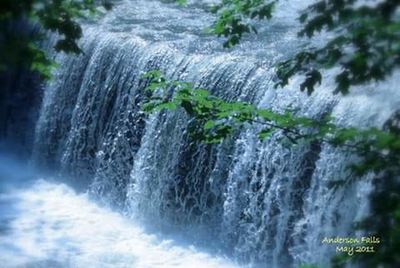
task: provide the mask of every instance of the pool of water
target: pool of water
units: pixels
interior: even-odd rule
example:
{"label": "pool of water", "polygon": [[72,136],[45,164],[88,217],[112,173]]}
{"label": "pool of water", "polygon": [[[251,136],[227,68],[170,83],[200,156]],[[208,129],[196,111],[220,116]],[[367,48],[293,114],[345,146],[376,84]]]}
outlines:
{"label": "pool of water", "polygon": [[[216,267],[221,268],[238,267],[226,258],[216,256],[200,251],[193,246],[182,245],[170,239],[163,239],[158,236],[144,232],[143,228],[119,214],[106,208],[100,207],[90,200],[86,194],[78,194],[68,186],[64,184],[39,179],[18,184],[13,188],[12,184],[3,185],[0,192],[0,266],[5,268],[14,267],[52,267],[95,268],[108,267],[150,268],[163,267]],[[7,174],[3,169],[1,175]]]}

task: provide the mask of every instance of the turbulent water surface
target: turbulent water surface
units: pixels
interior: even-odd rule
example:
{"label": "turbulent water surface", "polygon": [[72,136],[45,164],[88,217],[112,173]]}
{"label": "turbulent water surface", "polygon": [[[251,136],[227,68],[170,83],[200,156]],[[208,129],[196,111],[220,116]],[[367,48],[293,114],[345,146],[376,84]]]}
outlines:
{"label": "turbulent water surface", "polygon": [[29,172],[15,172],[24,167],[6,160],[5,156],[1,156],[0,175],[1,182],[0,187],[0,266],[6,268],[20,267],[51,268],[83,268],[92,267],[145,268],[168,267],[195,268],[199,267],[230,268],[238,267],[227,259],[215,257],[208,253],[199,251],[193,246],[187,245],[181,246],[174,240],[162,239],[158,236],[146,233],[134,220],[128,220],[120,215],[108,209],[99,207],[84,194],[78,194],[67,185],[42,179],[34,179],[35,175]]}
{"label": "turbulent water surface", "polygon": [[[142,268],[154,261],[165,261],[173,267],[175,258],[181,259],[175,266],[205,261],[205,267],[228,265],[221,260],[210,258],[193,250],[181,248],[145,234],[129,220],[165,234],[178,233],[199,247],[211,249],[244,265],[251,264],[255,267],[295,267],[302,263],[327,264],[335,249],[321,244],[322,237],[355,235],[351,224],[368,213],[368,194],[371,186],[368,178],[335,191],[329,186],[332,181],[341,180],[347,175],[346,164],[353,158],[324,143],[289,147],[278,141],[281,133],[276,133],[268,140],[261,142],[256,137],[258,126],[252,126],[219,145],[203,145],[191,140],[187,133],[190,120],[182,111],[146,115],[141,112],[145,83],[141,78],[144,72],[158,68],[171,78],[192,82],[227,100],[241,100],[251,102],[260,107],[283,111],[288,108],[297,109],[299,114],[317,119],[330,112],[339,124],[347,126],[380,126],[400,104],[400,98],[394,78],[385,83],[356,89],[346,97],[333,96],[332,73],[325,73],[324,82],[310,98],[298,90],[299,79],[295,77],[285,89],[274,89],[274,63],[294,53],[303,40],[297,40],[297,11],[308,5],[308,1],[281,1],[274,19],[260,30],[259,35],[246,38],[237,48],[222,50],[222,40],[203,33],[213,17],[205,11],[208,1],[194,2],[187,8],[179,8],[175,4],[150,1],[123,0],[97,22],[86,23],[81,44],[85,53],[79,56],[57,55],[56,59],[60,64],[54,79],[46,88],[36,132],[32,162],[37,167],[69,179],[69,183],[87,191],[90,197],[123,213],[126,219],[90,203],[86,196],[77,195],[64,185],[38,182],[31,188],[3,198],[16,198],[22,210],[14,222],[15,233],[6,237],[17,246],[26,234],[26,246],[35,248],[37,256],[44,254],[43,247],[48,247],[61,257],[82,265],[86,262],[96,261],[93,267],[131,262]],[[24,229],[24,222],[39,224],[43,220],[43,237],[34,237],[37,229]],[[50,239],[38,247],[34,247],[34,239]],[[12,258],[12,252],[1,256]]]}

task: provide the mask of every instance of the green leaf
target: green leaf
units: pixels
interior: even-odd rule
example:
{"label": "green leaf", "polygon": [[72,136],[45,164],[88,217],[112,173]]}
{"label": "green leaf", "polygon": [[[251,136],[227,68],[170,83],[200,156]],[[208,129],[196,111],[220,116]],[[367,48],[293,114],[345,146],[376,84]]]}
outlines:
{"label": "green leaf", "polygon": [[208,130],[214,127],[215,126],[215,122],[212,120],[208,120],[204,125],[204,129],[207,130]]}
{"label": "green leaf", "polygon": [[258,136],[261,141],[263,141],[268,138],[271,137],[274,132],[274,129],[270,128],[266,128],[264,129],[258,133]]}

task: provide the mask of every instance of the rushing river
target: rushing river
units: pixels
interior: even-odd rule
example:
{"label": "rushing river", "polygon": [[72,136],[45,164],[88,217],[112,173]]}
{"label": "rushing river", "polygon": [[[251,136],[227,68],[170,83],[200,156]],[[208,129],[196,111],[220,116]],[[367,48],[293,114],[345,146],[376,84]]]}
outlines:
{"label": "rushing river", "polygon": [[86,268],[90,267],[103,268],[170,268],[174,267],[187,268],[198,268],[202,267],[219,268],[231,268],[238,267],[232,262],[225,258],[213,256],[209,253],[203,252],[188,244],[182,245],[172,239],[163,239],[158,235],[148,233],[133,220],[128,219],[108,209],[100,207],[88,198],[87,194],[78,194],[71,188],[64,184],[42,179],[34,179],[35,174],[20,170],[26,168],[8,160],[6,156],[1,156],[0,175],[1,182],[0,187],[0,268],[15,268],[19,267],[34,268]]}
{"label": "rushing river", "polygon": [[[218,145],[204,145],[192,140],[187,133],[191,119],[181,110],[147,115],[141,112],[145,85],[142,74],[158,68],[170,78],[192,82],[227,100],[249,101],[258,107],[282,112],[289,108],[304,116],[318,118],[330,112],[339,125],[360,127],[381,126],[400,105],[398,79],[391,77],[387,82],[356,88],[346,97],[332,94],[334,84],[331,72],[324,72],[324,81],[311,97],[299,91],[299,77],[294,77],[285,89],[274,89],[275,63],[292,55],[304,41],[297,38],[297,12],[313,1],[292,0],[279,2],[274,18],[259,29],[259,34],[245,37],[242,43],[233,49],[223,50],[221,39],[205,34],[204,30],[214,18],[205,9],[211,1],[194,1],[186,8],[165,1],[149,0],[120,0],[113,9],[95,21],[85,23],[81,46],[84,53],[78,56],[59,54],[53,56],[59,65],[51,82],[44,87],[44,95],[36,128],[31,163],[37,168],[65,181],[86,194],[77,194],[66,185],[42,180],[2,193],[1,202],[13,207],[10,215],[3,216],[0,260],[14,264],[31,262],[76,267],[232,267],[229,261],[202,253],[194,248],[163,239],[163,235],[177,234],[198,248],[207,249],[230,258],[242,266],[283,268],[315,263],[327,267],[335,248],[321,244],[323,237],[354,236],[353,223],[368,214],[368,195],[372,188],[369,177],[337,189],[330,187],[331,183],[348,177],[347,164],[354,158],[324,142],[290,147],[279,141],[282,134],[278,132],[262,143],[257,137],[259,126],[253,125]],[[92,202],[109,207],[123,215],[98,206]],[[159,234],[156,238],[138,226]],[[50,48],[54,39],[43,45]]]}

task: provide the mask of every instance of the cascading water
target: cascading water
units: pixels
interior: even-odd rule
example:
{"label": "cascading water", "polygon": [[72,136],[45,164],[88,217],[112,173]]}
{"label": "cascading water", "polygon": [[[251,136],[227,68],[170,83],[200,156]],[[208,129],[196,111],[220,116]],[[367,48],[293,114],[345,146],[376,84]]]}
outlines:
{"label": "cascading water", "polygon": [[167,232],[180,233],[200,245],[219,249],[221,254],[228,254],[245,265],[249,263],[256,267],[294,267],[303,263],[327,264],[335,248],[321,244],[322,238],[354,234],[351,224],[368,213],[368,194],[371,186],[368,178],[336,190],[329,187],[330,183],[346,176],[346,164],[352,157],[324,143],[315,143],[310,146],[288,147],[278,141],[281,134],[277,133],[263,143],[257,139],[257,126],[253,126],[219,145],[203,145],[190,139],[187,132],[190,119],[181,111],[146,115],[141,112],[145,85],[141,77],[144,72],[158,68],[171,78],[192,82],[227,100],[242,100],[279,111],[298,109],[300,114],[317,119],[330,111],[339,124],[350,126],[380,126],[400,104],[400,96],[395,90],[395,78],[373,88],[356,89],[348,96],[339,98],[332,95],[332,82],[328,73],[324,82],[310,98],[300,91],[295,78],[286,89],[273,89],[274,63],[296,52],[297,11],[309,5],[308,1],[282,1],[274,19],[264,27],[258,36],[247,39],[237,47],[228,51],[222,49],[220,40],[201,34],[212,18],[204,9],[206,2],[196,3],[187,9],[156,1],[123,0],[97,23],[85,25],[84,36],[81,44],[85,53],[79,56],[57,55],[59,66],[55,78],[46,89],[40,116],[37,124],[33,158],[35,164],[73,178],[82,186],[89,185],[90,193],[105,204],[121,209],[127,216]]}
{"label": "cascading water", "polygon": [[2,179],[0,187],[0,255],[1,267],[8,268],[26,267],[37,268],[85,268],[89,267],[104,268],[114,267],[119,268],[162,268],[166,267],[195,268],[199,267],[222,268],[233,268],[238,267],[226,258],[218,257],[197,250],[192,246],[184,246],[172,240],[148,233],[141,227],[109,209],[99,207],[85,194],[77,194],[69,186],[46,179],[36,179],[36,172],[17,162],[10,160],[10,156],[0,154],[0,178]]}

